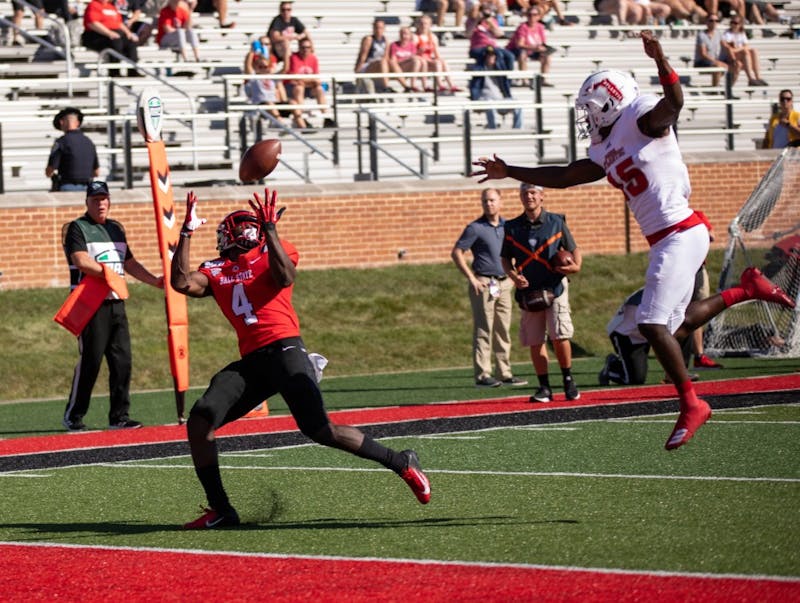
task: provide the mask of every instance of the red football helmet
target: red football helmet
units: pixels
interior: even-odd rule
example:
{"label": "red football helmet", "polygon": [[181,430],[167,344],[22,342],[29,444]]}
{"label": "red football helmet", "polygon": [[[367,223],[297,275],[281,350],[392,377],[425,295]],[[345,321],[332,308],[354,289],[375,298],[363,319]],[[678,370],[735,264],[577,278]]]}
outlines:
{"label": "red football helmet", "polygon": [[223,255],[235,246],[247,251],[257,246],[261,238],[261,229],[257,217],[251,212],[244,210],[237,210],[227,215],[217,227],[217,249]]}

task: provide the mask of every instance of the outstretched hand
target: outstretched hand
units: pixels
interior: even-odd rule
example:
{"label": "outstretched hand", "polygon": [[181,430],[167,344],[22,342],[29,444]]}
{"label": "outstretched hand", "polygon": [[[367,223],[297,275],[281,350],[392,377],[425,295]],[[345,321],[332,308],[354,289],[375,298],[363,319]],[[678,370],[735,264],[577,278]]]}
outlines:
{"label": "outstretched hand", "polygon": [[508,167],[506,163],[495,154],[492,159],[483,156],[471,164],[477,166],[484,168],[482,170],[473,172],[470,176],[486,176],[477,182],[482,183],[490,179],[500,179],[508,177]]}
{"label": "outstretched hand", "polygon": [[198,199],[196,195],[192,190],[187,194],[186,203],[186,211],[184,223],[181,232],[190,237],[194,231],[201,226],[206,223],[206,219],[198,217],[196,212],[197,208]]}
{"label": "outstretched hand", "polygon": [[644,30],[640,33],[640,37],[642,38],[645,54],[649,57],[657,61],[662,60],[664,57],[663,50],[659,41],[650,30]]}
{"label": "outstretched hand", "polygon": [[249,200],[249,204],[255,213],[264,229],[274,229],[277,222],[279,220],[286,208],[283,207],[276,211],[277,197],[277,191],[273,190],[271,196],[268,188],[265,188],[265,201],[262,203],[258,193],[253,193],[253,200]]}

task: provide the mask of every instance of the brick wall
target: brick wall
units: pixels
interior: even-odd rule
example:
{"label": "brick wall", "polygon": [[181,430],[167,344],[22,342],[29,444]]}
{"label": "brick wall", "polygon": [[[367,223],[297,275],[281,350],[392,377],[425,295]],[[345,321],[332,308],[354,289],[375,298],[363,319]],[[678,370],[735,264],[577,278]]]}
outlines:
{"label": "brick wall", "polygon": [[[433,263],[449,261],[449,253],[463,226],[480,214],[479,191],[485,186],[466,179],[404,182],[354,183],[325,186],[283,186],[279,202],[288,208],[280,226],[281,236],[293,242],[300,250],[302,270],[337,267],[377,267],[403,263]],[[0,289],[64,286],[68,285],[68,271],[61,247],[61,225],[84,213],[83,195],[75,193],[19,193],[0,196]],[[546,190],[546,208],[567,215],[569,225],[584,254],[618,254],[626,252],[625,206],[621,194],[604,182],[563,190]],[[773,156],[750,153],[733,162],[705,157],[689,163],[693,191],[692,207],[705,211],[717,229],[716,247],[725,245],[727,225],[769,167]],[[124,224],[133,253],[151,271],[161,274],[155,235],[153,212],[149,189],[112,191],[111,216]],[[252,189],[241,187],[214,187],[196,190],[201,201],[199,214],[210,221],[193,238],[192,263],[215,256],[215,226],[228,211],[248,207],[246,200]],[[518,215],[520,206],[515,182],[505,181],[499,185],[503,195],[505,217]],[[647,247],[632,218],[630,225],[630,249],[637,252]],[[177,189],[174,193],[182,220],[185,190]]]}

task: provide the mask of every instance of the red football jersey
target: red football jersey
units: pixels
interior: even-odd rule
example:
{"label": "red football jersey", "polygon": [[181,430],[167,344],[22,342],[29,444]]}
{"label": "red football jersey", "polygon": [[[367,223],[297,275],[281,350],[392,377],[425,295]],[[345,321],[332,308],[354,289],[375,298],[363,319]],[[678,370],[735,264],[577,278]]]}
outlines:
{"label": "red football jersey", "polygon": [[[269,271],[269,254],[265,246],[259,246],[239,256],[236,261],[220,258],[203,263],[198,270],[208,277],[213,296],[225,316],[237,332],[240,354],[244,356],[279,339],[300,336],[299,321],[291,302],[293,286],[281,288],[275,283]],[[281,244],[295,266],[300,256],[293,244],[282,240]]]}

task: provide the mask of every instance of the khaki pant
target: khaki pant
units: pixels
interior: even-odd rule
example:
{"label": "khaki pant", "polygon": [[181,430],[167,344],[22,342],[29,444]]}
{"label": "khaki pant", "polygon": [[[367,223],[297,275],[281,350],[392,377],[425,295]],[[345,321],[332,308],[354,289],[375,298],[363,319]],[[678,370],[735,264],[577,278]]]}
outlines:
{"label": "khaki pant", "polygon": [[488,287],[489,277],[477,276],[478,280],[488,286],[479,294],[475,294],[471,286],[468,287],[473,317],[473,362],[476,381],[493,375],[500,380],[511,378],[513,375],[510,363],[510,353],[511,341],[510,332],[513,298],[512,291],[514,286],[511,280],[507,278],[499,282],[500,288],[500,297],[492,298]]}

